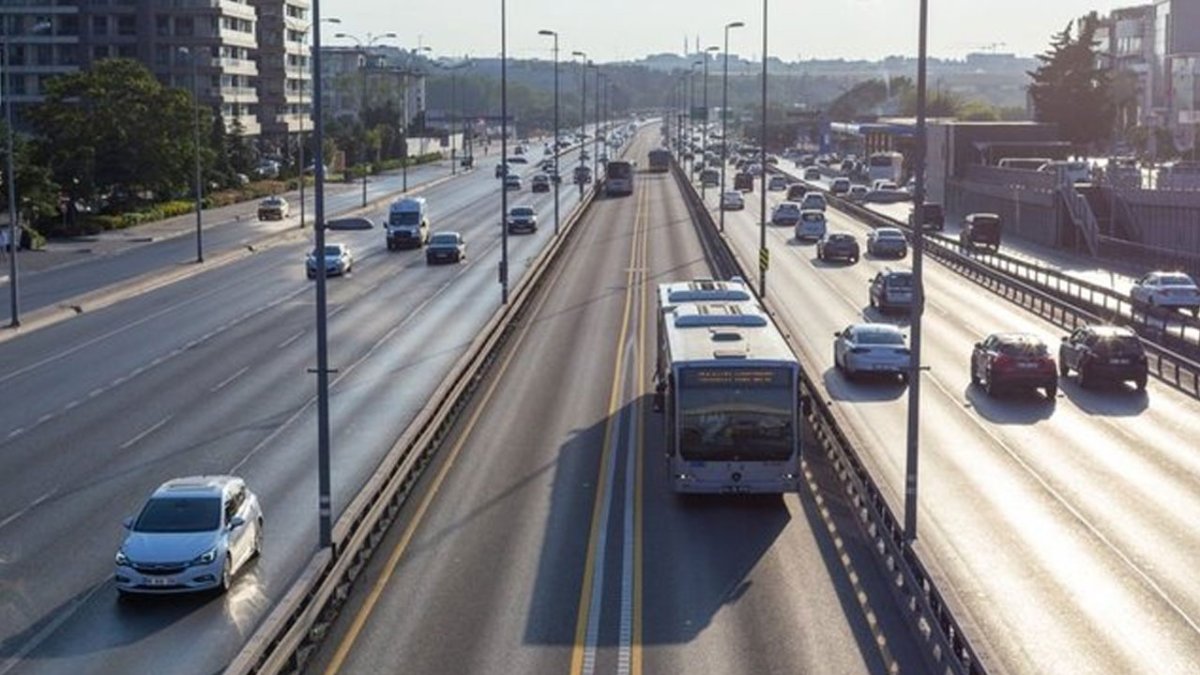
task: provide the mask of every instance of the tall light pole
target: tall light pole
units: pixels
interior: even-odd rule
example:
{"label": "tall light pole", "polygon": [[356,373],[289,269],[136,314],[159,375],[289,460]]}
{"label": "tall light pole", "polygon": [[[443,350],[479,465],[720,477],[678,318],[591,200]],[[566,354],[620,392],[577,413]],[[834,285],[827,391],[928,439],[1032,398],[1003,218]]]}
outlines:
{"label": "tall light pole", "polygon": [[597,186],[599,181],[598,164],[600,125],[599,117],[600,113],[600,80],[602,75],[599,64],[589,63],[589,67],[595,68],[596,74],[595,82],[594,111],[594,116],[595,122],[593,132],[592,172],[593,186]]}
{"label": "tall light pole", "polygon": [[[301,36],[302,50],[302,55],[298,62],[299,78],[299,119],[298,142],[299,192],[300,224],[301,229],[305,226],[305,185],[304,140],[304,122],[307,115],[304,109],[305,80],[303,74],[311,65],[311,55],[304,44],[313,25],[311,22],[302,32]],[[340,24],[341,20],[335,17],[323,19],[322,23]]]}
{"label": "tall light pole", "polygon": [[323,145],[324,136],[323,119],[321,57],[320,0],[312,0],[313,52],[313,94],[315,202],[314,251],[318,258],[316,266],[316,320],[318,399],[318,500],[319,544],[323,549],[332,546],[332,518],[330,462],[329,385],[327,335],[327,304],[326,289],[327,271],[324,262],[325,236],[324,190],[325,172]]}
{"label": "tall light pole", "polygon": [[[507,88],[507,53],[506,30],[506,0],[501,0],[501,116],[502,120],[501,159],[505,168],[505,178],[507,175],[507,147],[508,125]],[[508,202],[508,195],[507,180],[501,180],[501,208],[500,221],[502,238],[502,255],[499,272],[502,296],[502,304],[507,305],[509,296],[508,273],[508,229],[507,224]]]}
{"label": "tall light pole", "polygon": [[362,207],[367,207],[367,176],[368,172],[367,163],[366,141],[367,131],[366,125],[367,99],[367,89],[366,85],[369,54],[369,49],[378,41],[384,39],[395,39],[399,36],[394,31],[372,36],[369,32],[365,41],[353,35],[342,32],[337,32],[334,37],[353,40],[359,48],[363,59],[360,69],[361,76],[360,81],[360,107],[359,116],[363,131],[364,143],[363,147],[362,178]]}
{"label": "tall light pole", "polygon": [[193,135],[194,149],[195,212],[196,218],[196,263],[203,263],[202,226],[202,211],[203,191],[200,154],[200,102],[198,97],[197,54],[185,46],[178,47],[178,53],[188,55],[190,61],[194,115]]}
{"label": "tall light pole", "polygon": [[766,205],[766,183],[765,178],[767,133],[768,61],[768,0],[763,0],[762,57],[761,123],[760,140],[760,278],[759,293],[761,297],[766,298],[766,279],[769,266],[769,252],[767,246],[766,224],[767,220]]}
{"label": "tall light pole", "polygon": [[918,480],[920,388],[922,334],[922,321],[924,305],[923,270],[923,244],[926,155],[926,126],[927,104],[926,96],[927,64],[927,0],[920,0],[919,13],[916,150],[915,167],[912,268],[914,282],[911,330],[911,359],[908,381],[905,504],[905,541],[910,547],[917,537]]}
{"label": "tall light pole", "polygon": [[[408,125],[407,112],[408,108],[407,85],[407,78],[410,73],[406,73],[405,76],[404,98],[402,107],[403,111],[404,121],[403,137],[404,141],[404,155],[402,163],[402,192],[407,193],[408,189],[408,167],[409,163],[408,146]],[[431,52],[433,50],[428,46],[420,45],[410,53],[414,54],[418,54]]]}
{"label": "tall light pole", "polygon": [[456,84],[458,71],[469,66],[471,61],[465,59],[452,66],[443,65],[441,62],[434,62],[435,66],[449,72],[451,77],[451,100],[449,110],[448,126],[450,139],[452,176],[456,174],[456,157],[454,141],[454,135],[456,131],[456,123],[460,118],[456,111],[457,89]]}
{"label": "tall light pole", "polygon": [[[721,127],[722,131],[721,176],[721,196],[726,191],[726,171],[728,146],[727,129],[728,107],[728,71],[729,51],[728,46],[730,29],[743,27],[744,23],[739,21],[726,24],[724,28],[724,62],[723,67]],[[725,228],[725,212],[723,208],[719,208],[720,218],[719,230],[723,233]]]}
{"label": "tall light pole", "polygon": [[554,80],[554,141],[553,152],[555,172],[555,178],[552,182],[554,193],[554,233],[558,236],[560,228],[560,216],[559,193],[561,181],[561,174],[559,170],[560,138],[559,60],[559,34],[555,31],[545,29],[537,31],[540,36],[553,36]]}
{"label": "tall light pole", "polygon": [[[8,16],[0,17],[0,37],[3,41],[3,51],[0,65],[3,69],[3,83],[2,92],[5,108],[6,132],[6,172],[9,224],[8,237],[10,272],[9,278],[10,298],[10,327],[20,327],[18,268],[17,260],[21,242],[16,195],[16,182],[14,166],[14,134],[12,118],[11,90],[10,85]],[[49,21],[40,21],[31,28],[31,33],[39,33],[51,30],[52,26]]]}
{"label": "tall light pole", "polygon": [[[689,144],[695,135],[695,122],[692,115],[695,107],[695,83],[694,81],[697,68],[704,66],[703,61],[695,61],[691,63],[687,79],[688,93],[688,136]],[[693,171],[695,163],[694,151],[690,151],[687,156]],[[691,170],[689,170],[689,178],[691,175]]]}
{"label": "tall light pole", "polygon": [[[573,51],[572,56],[581,58],[580,79],[581,100],[580,117],[581,138],[586,135],[586,96],[587,92],[586,83],[586,70],[589,63],[587,52],[579,51]],[[581,142],[580,165],[584,165],[583,153],[582,149],[585,147],[585,143]],[[583,184],[579,183],[581,195],[583,190]]]}
{"label": "tall light pole", "polygon": [[[706,170],[709,145],[709,118],[710,110],[708,96],[708,89],[710,53],[720,51],[720,47],[714,46],[710,46],[704,50],[703,55],[704,70],[703,77],[703,103],[704,113],[702,119],[702,148],[704,153]],[[701,180],[701,184],[702,202],[706,197],[706,184]]]}

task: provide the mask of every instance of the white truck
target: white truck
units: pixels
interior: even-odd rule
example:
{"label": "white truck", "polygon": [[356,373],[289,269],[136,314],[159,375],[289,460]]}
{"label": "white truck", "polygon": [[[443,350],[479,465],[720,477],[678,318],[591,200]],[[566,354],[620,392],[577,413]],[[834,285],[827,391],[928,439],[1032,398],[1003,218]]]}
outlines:
{"label": "white truck", "polygon": [[426,199],[422,197],[406,197],[397,200],[391,204],[387,220],[384,225],[388,250],[408,248],[421,248],[427,241],[429,236],[428,211]]}

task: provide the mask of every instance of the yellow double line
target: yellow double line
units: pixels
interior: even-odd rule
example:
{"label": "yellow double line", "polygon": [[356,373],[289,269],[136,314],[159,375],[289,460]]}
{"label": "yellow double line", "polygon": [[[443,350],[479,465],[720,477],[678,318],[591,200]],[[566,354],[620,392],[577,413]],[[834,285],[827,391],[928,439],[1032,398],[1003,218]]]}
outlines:
{"label": "yellow double line", "polygon": [[605,553],[598,550],[601,532],[607,522],[604,511],[605,501],[615,479],[608,471],[617,443],[615,439],[625,382],[623,377],[631,318],[636,304],[641,310],[635,348],[635,371],[633,416],[636,423],[636,450],[626,461],[635,463],[633,506],[632,633],[630,647],[630,674],[638,675],[642,672],[642,521],[641,517],[642,495],[643,412],[640,400],[645,382],[646,278],[648,231],[648,198],[645,181],[639,181],[643,185],[638,189],[621,328],[618,335],[599,476],[593,505],[589,540],[583,573],[570,671],[572,675],[584,675],[587,640],[597,562]]}

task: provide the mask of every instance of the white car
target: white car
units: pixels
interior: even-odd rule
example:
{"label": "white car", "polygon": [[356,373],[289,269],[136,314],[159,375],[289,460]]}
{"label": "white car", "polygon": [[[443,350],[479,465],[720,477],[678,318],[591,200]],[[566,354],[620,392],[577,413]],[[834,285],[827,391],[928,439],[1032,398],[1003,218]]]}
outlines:
{"label": "white car", "polygon": [[768,182],[768,191],[785,191],[788,187],[788,183],[786,178],[781,175],[772,175]]}
{"label": "white car", "polygon": [[163,594],[210,590],[227,591],[236,573],[262,551],[263,517],[257,497],[246,486],[241,478],[223,475],[180,478],[168,481],[156,489],[135,517],[127,518],[124,524],[128,534],[115,555],[115,585],[120,595],[135,593]]}
{"label": "white car", "polygon": [[744,198],[741,191],[727,191],[722,194],[721,199],[720,206],[722,210],[741,210],[745,208]]}
{"label": "white car", "polygon": [[807,210],[817,210],[824,212],[827,207],[827,201],[824,193],[813,191],[806,192],[801,202],[801,208]]}
{"label": "white car", "polygon": [[911,356],[905,336],[896,325],[883,323],[860,323],[851,325],[834,335],[834,367],[842,371],[847,379],[854,379],[858,374],[873,373],[896,375],[906,382],[911,360]]}
{"label": "white car", "polygon": [[827,223],[824,211],[812,209],[802,209],[800,213],[800,218],[795,227],[795,237],[798,241],[813,240],[817,240],[825,236],[827,229]]}
{"label": "white car", "polygon": [[[341,243],[327,243],[325,248],[323,257],[327,276],[343,275],[351,271],[353,263],[353,257],[348,246]],[[306,266],[308,279],[315,279],[317,272],[318,251],[314,251],[309,253],[306,259]]]}
{"label": "white car", "polygon": [[1133,303],[1147,305],[1154,307],[1183,308],[1189,309],[1195,315],[1200,315],[1200,290],[1192,278],[1186,274],[1179,272],[1156,271],[1147,274],[1134,282],[1129,294]]}
{"label": "white car", "polygon": [[857,184],[851,185],[846,194],[846,197],[849,201],[859,203],[865,201],[870,191],[868,187],[864,185]]}

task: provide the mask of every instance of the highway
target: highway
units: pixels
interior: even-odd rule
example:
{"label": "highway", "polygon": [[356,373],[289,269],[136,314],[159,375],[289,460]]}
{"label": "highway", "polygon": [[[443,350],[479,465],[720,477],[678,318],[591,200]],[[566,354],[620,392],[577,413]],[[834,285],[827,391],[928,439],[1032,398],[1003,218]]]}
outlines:
{"label": "highway", "polygon": [[[310,234],[111,306],[0,344],[0,386],[10,393],[0,413],[0,673],[213,673],[225,666],[317,548],[315,381],[305,370],[314,365],[313,287],[302,268]],[[334,513],[341,512],[501,301],[496,271],[500,245],[499,183],[489,166],[427,190],[433,230],[458,229],[468,240],[467,263],[427,268],[421,251],[386,252],[382,230],[329,234],[330,241],[347,241],[357,256],[352,274],[329,280],[331,393]],[[163,480],[181,475],[227,472],[239,473],[260,497],[266,518],[265,552],[225,597],[156,598],[119,604],[111,580],[114,553],[124,534],[121,524]],[[553,193],[535,195],[510,192],[510,204],[532,202],[542,221],[537,234],[509,237],[512,282],[553,235]],[[577,189],[562,190],[563,216],[579,201]],[[384,219],[382,208],[369,216],[376,223]]]}
{"label": "highway", "polygon": [[[1017,395],[994,399],[970,384],[967,366],[973,344],[992,331],[1029,331],[1043,336],[1055,354],[1062,330],[927,259],[921,426],[920,496],[918,553],[955,604],[957,617],[993,672],[1032,673],[1193,673],[1200,662],[1200,588],[1193,582],[1200,559],[1200,534],[1189,517],[1200,505],[1200,466],[1193,425],[1200,403],[1153,378],[1145,395],[1126,387],[1082,390],[1074,377],[1061,380],[1055,401]],[[834,410],[897,514],[903,512],[907,396],[898,382],[848,382],[832,366],[832,334],[855,321],[887,321],[908,327],[907,317],[881,315],[868,307],[867,284],[875,272],[888,267],[909,268],[910,260],[878,260],[866,255],[855,265],[817,261],[814,244],[797,244],[790,228],[767,226],[771,262],[767,292],[801,349],[802,362],[823,385]],[[757,270],[759,239],[758,192],[748,195],[746,211],[726,213],[726,237],[747,268]],[[831,209],[829,229],[853,232],[863,245],[869,227]],[[769,205],[782,201],[782,193],[769,193]],[[715,209],[717,190],[711,190],[710,207]]]}
{"label": "highway", "polygon": [[[648,406],[655,337],[653,290],[658,283],[710,276],[713,271],[672,176],[640,173],[633,197],[600,200],[581,222],[548,284],[457,427],[354,589],[307,672],[518,673],[850,673],[919,672],[923,667],[833,483],[797,495],[749,498],[679,497],[668,491],[660,418]],[[860,580],[865,608],[827,528],[832,523]],[[642,166],[655,134],[643,134],[633,153]],[[827,519],[815,501],[818,494],[831,509]]]}
{"label": "highway", "polygon": [[[158,270],[195,263],[196,257],[196,241],[193,229],[180,235],[144,243],[117,254],[81,256],[81,263],[62,265],[51,269],[19,275],[21,311],[25,313]],[[216,217],[213,211],[205,211],[202,238],[206,259],[211,259],[219,253],[253,244],[264,238],[299,227],[299,200],[291,199],[291,216],[281,221],[259,222],[256,217],[257,202],[219,210]],[[361,184],[329,184],[326,193],[327,218],[362,206]],[[373,201],[401,191],[404,181],[400,172],[368,177],[367,199]],[[450,175],[449,162],[440,162],[410,168],[408,177],[409,189]],[[311,226],[314,212],[313,189],[306,191],[306,222]],[[2,319],[6,324],[12,313],[8,303],[4,303]],[[238,212],[235,216],[226,215],[232,211]]]}

